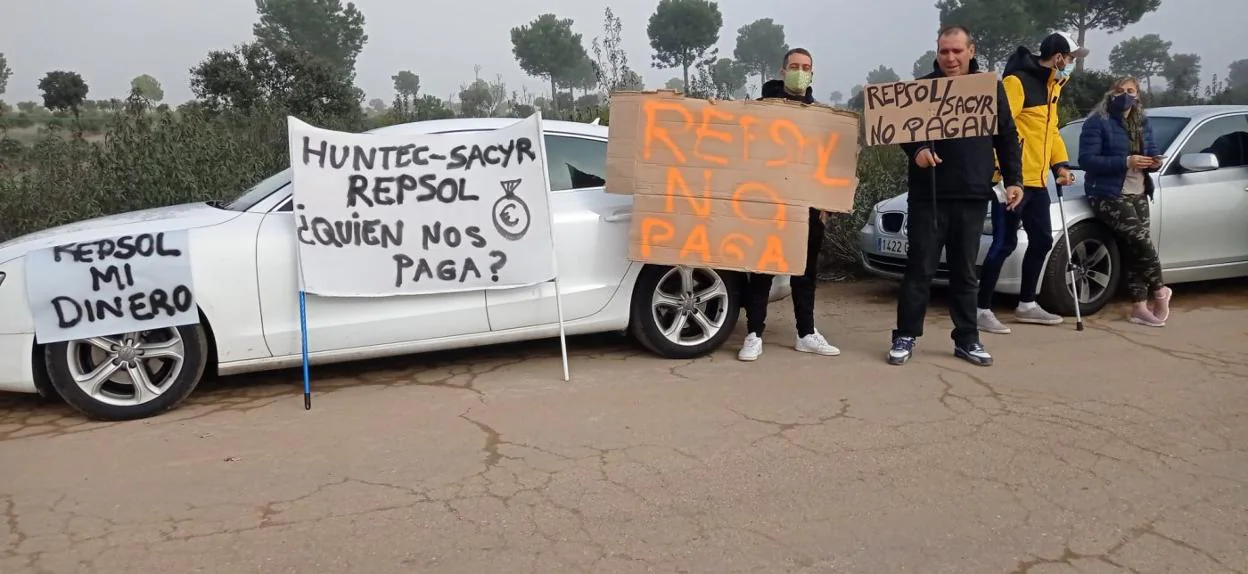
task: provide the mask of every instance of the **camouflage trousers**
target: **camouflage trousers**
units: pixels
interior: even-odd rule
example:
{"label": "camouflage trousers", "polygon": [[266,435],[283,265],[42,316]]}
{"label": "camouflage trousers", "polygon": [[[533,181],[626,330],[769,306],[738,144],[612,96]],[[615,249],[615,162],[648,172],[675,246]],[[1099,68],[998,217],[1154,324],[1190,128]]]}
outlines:
{"label": "camouflage trousers", "polygon": [[1164,286],[1159,258],[1150,236],[1149,198],[1145,194],[1130,195],[1124,194],[1114,199],[1088,198],[1089,204],[1096,218],[1108,225],[1114,233],[1122,252],[1128,290],[1134,303],[1147,300],[1148,295],[1155,292]]}

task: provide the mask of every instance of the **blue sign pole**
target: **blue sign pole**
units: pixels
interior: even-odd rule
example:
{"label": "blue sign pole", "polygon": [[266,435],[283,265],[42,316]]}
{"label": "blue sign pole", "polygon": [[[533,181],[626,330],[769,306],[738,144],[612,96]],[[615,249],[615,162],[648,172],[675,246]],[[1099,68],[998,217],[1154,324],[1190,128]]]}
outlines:
{"label": "blue sign pole", "polygon": [[309,366],[308,353],[308,336],[306,306],[306,297],[305,292],[301,290],[299,293],[300,317],[301,338],[302,350],[302,364],[304,388],[304,402],[305,410],[310,410],[311,406]]}

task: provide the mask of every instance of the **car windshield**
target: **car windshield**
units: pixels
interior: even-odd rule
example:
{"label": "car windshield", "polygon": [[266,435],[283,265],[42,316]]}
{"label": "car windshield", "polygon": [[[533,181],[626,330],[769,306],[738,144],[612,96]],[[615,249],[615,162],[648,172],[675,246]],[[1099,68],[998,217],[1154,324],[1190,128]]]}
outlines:
{"label": "car windshield", "polygon": [[[1158,149],[1164,154],[1186,125],[1190,122],[1190,118],[1170,116],[1154,116],[1150,115],[1147,120],[1151,126]],[[1063,141],[1066,145],[1071,167],[1078,170],[1079,138],[1084,123],[1081,119],[1066,125],[1059,130]]]}
{"label": "car windshield", "polygon": [[244,192],[233,200],[220,206],[224,209],[234,211],[245,211],[288,184],[291,180],[292,174],[290,168],[286,168],[266,178]]}

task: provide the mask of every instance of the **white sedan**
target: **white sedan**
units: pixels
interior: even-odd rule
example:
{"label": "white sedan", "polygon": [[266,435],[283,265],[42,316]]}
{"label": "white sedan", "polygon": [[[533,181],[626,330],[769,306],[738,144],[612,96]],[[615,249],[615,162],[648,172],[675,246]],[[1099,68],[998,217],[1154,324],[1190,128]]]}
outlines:
{"label": "white sedan", "polygon": [[[92,419],[121,420],[149,417],[176,406],[207,376],[290,368],[302,363],[290,168],[265,179],[229,203],[192,203],[97,218],[25,235],[0,246],[0,391],[57,395]],[[658,356],[683,359],[704,355],[720,347],[733,330],[740,312],[744,275],[735,272],[641,264],[627,260],[632,197],[603,192],[607,144],[606,126],[548,120],[544,122],[558,267],[567,335],[625,331]],[[133,233],[188,230],[200,324],[43,345],[37,342],[27,300],[23,255],[42,248]],[[321,364],[558,336],[558,324],[552,283],[525,288],[384,298],[306,298],[310,363]],[[391,126],[381,130],[417,134],[494,130],[516,121],[507,119],[450,119]],[[785,299],[791,290],[787,276],[774,281],[771,300]]]}

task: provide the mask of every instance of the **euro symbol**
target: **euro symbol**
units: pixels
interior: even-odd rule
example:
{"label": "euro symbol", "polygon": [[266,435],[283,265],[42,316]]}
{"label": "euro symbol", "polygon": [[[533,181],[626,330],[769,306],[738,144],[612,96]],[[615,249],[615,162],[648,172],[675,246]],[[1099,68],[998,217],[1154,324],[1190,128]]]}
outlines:
{"label": "euro symbol", "polygon": [[500,219],[504,225],[509,228],[515,227],[519,220],[513,217],[511,213],[515,206],[514,204],[508,204],[501,210]]}
{"label": "euro symbol", "polygon": [[523,238],[529,229],[531,222],[531,213],[525,202],[515,193],[521,181],[519,178],[499,182],[505,194],[494,203],[492,210],[492,220],[496,230],[506,241],[517,241]]}

